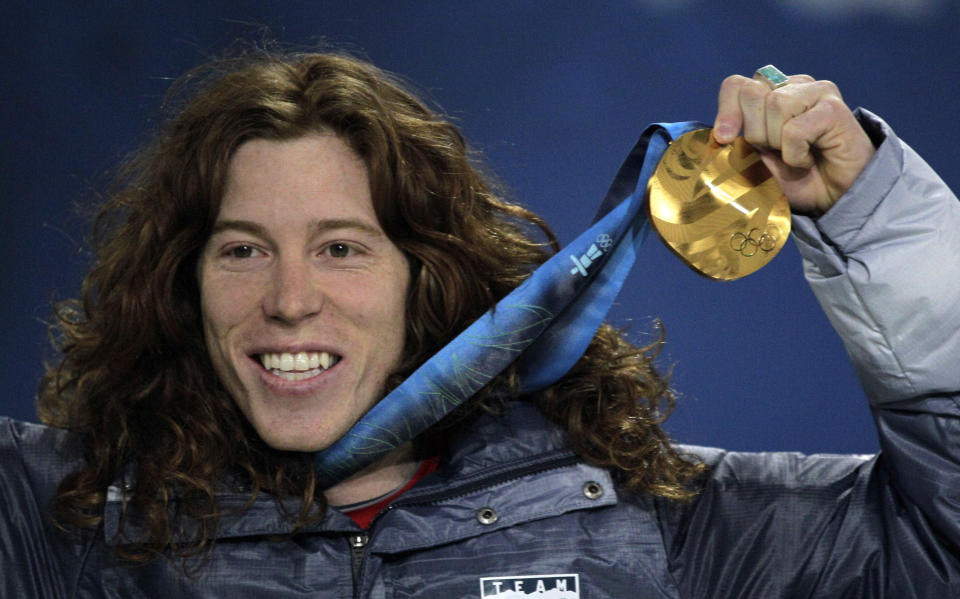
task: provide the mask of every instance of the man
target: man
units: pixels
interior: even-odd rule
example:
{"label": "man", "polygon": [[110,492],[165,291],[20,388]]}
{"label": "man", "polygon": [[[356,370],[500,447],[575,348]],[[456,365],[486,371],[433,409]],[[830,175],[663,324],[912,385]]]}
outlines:
{"label": "man", "polygon": [[[933,278],[899,266],[919,255],[957,272],[954,226],[931,246],[928,231],[959,216],[955,197],[875,118],[849,112],[834,85],[795,75],[785,87],[733,75],[721,87],[715,137],[729,143],[739,131],[759,148],[797,212],[820,217],[797,222],[810,279],[859,364],[875,406],[886,453],[873,459],[730,454],[672,447],[659,425],[672,399],[651,361],[656,348],[635,348],[605,325],[570,372],[547,389],[523,397],[511,368],[446,419],[353,476],[326,485],[313,468],[312,453],[328,448],[385,395],[547,259],[552,236],[536,216],[499,198],[473,166],[460,133],[373,66],[340,55],[243,58],[193,74],[199,90],[126,169],[98,219],[97,262],[86,280],[84,302],[59,307],[63,359],[46,377],[39,408],[48,428],[5,422],[0,439],[5,587],[7,594],[45,596],[521,596],[532,591],[567,597],[950,596],[958,591],[956,479],[957,380],[942,352],[957,350],[951,325],[956,287],[931,291]],[[907,308],[929,294],[930,308],[919,316]]]}

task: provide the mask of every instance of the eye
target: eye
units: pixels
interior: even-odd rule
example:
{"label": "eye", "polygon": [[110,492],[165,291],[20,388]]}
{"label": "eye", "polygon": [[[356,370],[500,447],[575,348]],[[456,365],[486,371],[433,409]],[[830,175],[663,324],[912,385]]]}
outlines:
{"label": "eye", "polygon": [[231,258],[242,259],[254,257],[258,251],[254,246],[241,244],[241,245],[234,246],[226,250],[225,254]]}
{"label": "eye", "polygon": [[327,246],[323,251],[332,258],[345,258],[354,254],[355,252],[353,247],[345,243],[340,242],[336,242]]}

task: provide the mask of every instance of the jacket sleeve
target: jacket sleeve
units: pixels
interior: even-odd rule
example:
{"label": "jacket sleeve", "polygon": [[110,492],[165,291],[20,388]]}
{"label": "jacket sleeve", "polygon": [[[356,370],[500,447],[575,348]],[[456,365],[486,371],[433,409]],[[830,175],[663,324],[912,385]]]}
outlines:
{"label": "jacket sleeve", "polygon": [[879,150],[849,192],[821,219],[795,217],[793,229],[804,260],[805,274],[826,313],[843,340],[869,398],[882,441],[878,456],[806,456],[782,453],[752,454],[697,449],[711,471],[697,500],[686,506],[656,501],[671,571],[684,599],[735,597],[822,597],[895,598],[960,597],[960,277],[960,204],[938,176],[877,117],[859,110],[859,119]]}
{"label": "jacket sleeve", "polygon": [[878,118],[861,110],[861,119],[867,129],[886,138],[880,153],[842,203],[815,222],[798,218],[798,241],[804,260],[805,274],[826,313],[842,339],[866,391],[878,427],[884,463],[904,500],[917,507],[946,543],[956,550],[960,547],[960,203],[937,175]]}

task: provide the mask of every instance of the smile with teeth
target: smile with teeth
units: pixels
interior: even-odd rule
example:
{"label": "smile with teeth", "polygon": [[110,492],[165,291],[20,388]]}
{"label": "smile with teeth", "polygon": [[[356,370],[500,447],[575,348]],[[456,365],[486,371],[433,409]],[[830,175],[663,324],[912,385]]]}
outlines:
{"label": "smile with teeth", "polygon": [[263,353],[258,356],[263,368],[279,378],[291,381],[298,381],[307,379],[318,375],[335,364],[340,360],[340,356],[335,355],[325,352],[271,353]]}

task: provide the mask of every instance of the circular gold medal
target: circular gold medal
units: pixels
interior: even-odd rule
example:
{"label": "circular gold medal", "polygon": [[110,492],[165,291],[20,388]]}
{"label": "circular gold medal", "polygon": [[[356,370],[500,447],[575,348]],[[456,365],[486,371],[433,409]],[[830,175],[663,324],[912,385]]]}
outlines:
{"label": "circular gold medal", "polygon": [[713,139],[710,129],[699,129],[680,136],[667,148],[647,186],[647,203],[651,224],[666,245],[688,265],[701,274],[715,280],[732,280],[748,275],[768,263],[784,245],[790,231],[790,209],[786,198],[755,150],[740,136],[730,145],[720,145]]}

